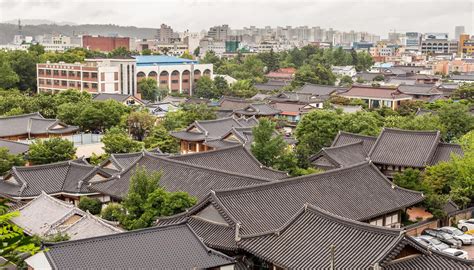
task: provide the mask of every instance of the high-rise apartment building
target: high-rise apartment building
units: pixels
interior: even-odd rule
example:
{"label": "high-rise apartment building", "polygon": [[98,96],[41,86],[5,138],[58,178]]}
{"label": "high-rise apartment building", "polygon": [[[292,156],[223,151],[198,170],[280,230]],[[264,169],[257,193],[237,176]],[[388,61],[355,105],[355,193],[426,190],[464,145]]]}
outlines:
{"label": "high-rise apartment building", "polygon": [[211,27],[207,34],[208,37],[213,39],[215,41],[225,41],[230,34],[230,29],[228,25],[220,25],[222,26],[217,26]]}
{"label": "high-rise apartment building", "polygon": [[161,24],[160,28],[157,30],[156,39],[160,42],[165,43],[169,43],[172,39],[176,37],[171,26],[169,26],[165,24]]}

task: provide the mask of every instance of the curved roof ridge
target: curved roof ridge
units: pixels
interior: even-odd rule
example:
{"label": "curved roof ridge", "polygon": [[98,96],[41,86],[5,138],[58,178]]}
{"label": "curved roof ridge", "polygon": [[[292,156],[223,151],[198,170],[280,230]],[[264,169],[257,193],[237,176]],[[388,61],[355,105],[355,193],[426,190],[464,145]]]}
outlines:
{"label": "curved roof ridge", "polygon": [[194,215],[187,217],[190,219],[195,219],[200,221],[203,222],[209,223],[214,225],[219,226],[230,228],[232,228],[232,226],[228,224],[223,223],[214,221],[207,219],[204,218],[200,216]]}
{"label": "curved roof ridge", "polygon": [[105,226],[110,229],[117,232],[122,232],[125,230],[121,230],[121,229],[110,224],[106,222],[101,218],[97,217],[86,211],[84,216],[76,222],[72,224],[64,231],[66,231],[68,230],[77,224],[82,220],[87,219],[93,220],[93,221]]}
{"label": "curved roof ridge", "polygon": [[185,224],[186,225],[193,235],[207,252],[223,258],[232,262],[235,262],[235,259],[220,252],[212,249],[206,246],[204,242],[203,238],[199,237],[189,224],[185,223]]}
{"label": "curved roof ridge", "polygon": [[21,118],[31,116],[36,116],[44,119],[44,117],[38,112],[34,112],[32,113],[25,114],[10,116],[0,116],[0,119],[4,119],[9,118],[7,119],[16,118]]}
{"label": "curved roof ridge", "polygon": [[[168,156],[168,158],[173,159],[177,158],[178,159],[181,157],[196,156],[205,155],[209,155],[214,154],[218,152],[222,152],[231,149],[241,147],[240,143],[235,145],[229,146],[221,148],[211,150],[202,152],[197,152],[189,153],[182,155]],[[149,153],[152,154],[154,153]],[[218,140],[217,138],[216,140]]]}
{"label": "curved roof ridge", "polygon": [[40,199],[44,199],[43,198],[47,199],[52,202],[56,204],[70,208],[72,208],[75,206],[55,198],[49,195],[43,191],[41,191],[40,195],[39,195],[35,198],[19,208],[17,209],[20,210],[21,210],[30,205],[34,202]]}
{"label": "curved roof ridge", "polygon": [[409,130],[396,128],[392,128],[384,127],[384,128],[380,134],[385,131],[385,132],[389,131],[390,132],[405,133],[409,133],[426,134],[434,134],[439,133],[439,130]]}
{"label": "curved roof ridge", "polygon": [[[150,157],[161,160],[167,162],[174,163],[178,165],[188,167],[192,167],[205,170],[210,171],[221,174],[232,175],[236,176],[249,178],[255,180],[256,180],[267,183],[268,182],[272,182],[272,180],[265,178],[249,175],[242,174],[234,172],[226,171],[209,167],[202,166],[189,163],[178,160],[168,158],[145,153],[145,156]],[[132,164],[132,166],[125,171],[129,171],[129,169],[134,166]],[[138,160],[134,163],[137,164]]]}
{"label": "curved roof ridge", "polygon": [[311,181],[313,177],[317,175],[320,176],[331,175],[339,173],[341,171],[354,169],[356,168],[368,166],[371,163],[368,161],[364,161],[342,168],[338,168],[320,173],[314,174],[305,175],[296,177],[289,178],[277,181],[273,181],[261,184],[258,184],[250,186],[246,186],[228,189],[217,190],[214,192],[221,194],[225,194],[234,192],[239,191],[247,191],[265,188],[268,186],[284,185],[298,183],[302,181]]}
{"label": "curved roof ridge", "polygon": [[76,159],[74,160],[70,160],[57,162],[53,163],[43,164],[28,166],[16,166],[12,167],[14,168],[21,171],[26,171],[39,169],[44,168],[58,167],[59,166],[66,165],[68,166],[73,163],[77,165],[89,166],[93,167],[95,166],[90,165],[82,164],[75,162],[80,160],[81,159]]}
{"label": "curved roof ridge", "polygon": [[324,147],[321,149],[324,150],[324,151],[330,149],[328,150],[337,149],[344,148],[357,145],[359,144],[362,145],[364,141],[360,140],[359,141],[351,143],[344,144],[336,146]]}

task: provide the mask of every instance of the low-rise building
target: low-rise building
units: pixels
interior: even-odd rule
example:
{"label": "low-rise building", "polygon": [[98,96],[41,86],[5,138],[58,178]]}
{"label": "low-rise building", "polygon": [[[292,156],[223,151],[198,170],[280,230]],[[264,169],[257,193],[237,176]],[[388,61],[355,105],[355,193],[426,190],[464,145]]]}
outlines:
{"label": "low-rise building", "polygon": [[401,93],[397,88],[381,87],[359,86],[352,86],[347,92],[341,93],[338,95],[350,99],[360,99],[367,103],[369,109],[374,108],[388,107],[394,110],[400,106],[401,102],[405,100],[410,100],[413,98],[411,96]]}
{"label": "low-rise building", "polygon": [[112,37],[104,36],[100,36],[82,35],[82,47],[87,49],[93,51],[109,52],[119,48],[124,48],[128,50],[130,49],[130,37],[122,37],[110,36]]}
{"label": "low-rise building", "polygon": [[354,66],[332,66],[331,69],[333,73],[337,76],[345,76],[354,77],[357,73],[356,68],[355,70]]}
{"label": "low-rise building", "polygon": [[57,92],[69,89],[76,89],[93,93],[103,93],[126,94],[134,95],[138,94],[136,88],[137,82],[135,78],[136,67],[135,58],[122,58],[88,59],[83,63],[49,63],[51,62],[37,64],[37,89],[38,93],[43,92],[57,93]]}
{"label": "low-rise building", "polygon": [[79,129],[79,127],[65,124],[56,119],[46,119],[39,113],[32,113],[23,115],[0,117],[0,139],[6,139],[14,141],[23,140],[29,140],[41,138],[60,137],[69,136],[76,133]]}
{"label": "low-rise building", "polygon": [[170,93],[179,93],[192,95],[192,89],[197,80],[202,76],[213,76],[213,64],[199,64],[198,61],[169,56],[159,55],[161,56],[135,56],[137,69],[136,72],[137,82],[144,78],[152,78],[156,80],[159,87],[168,89]]}

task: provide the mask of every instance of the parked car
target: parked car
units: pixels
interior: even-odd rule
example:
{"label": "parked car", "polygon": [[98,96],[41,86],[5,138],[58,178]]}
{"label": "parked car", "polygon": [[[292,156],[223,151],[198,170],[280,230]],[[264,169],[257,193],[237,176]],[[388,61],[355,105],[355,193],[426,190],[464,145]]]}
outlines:
{"label": "parked car", "polygon": [[451,248],[446,244],[443,243],[436,238],[427,235],[423,235],[415,238],[414,239],[423,245],[429,248],[434,249],[453,256],[464,259],[468,259],[468,253],[465,251],[457,249]]}
{"label": "parked car", "polygon": [[469,245],[473,244],[474,240],[474,237],[471,235],[466,234],[457,228],[453,227],[450,227],[446,226],[439,229],[449,234],[455,239],[459,240],[465,245]]}
{"label": "parked car", "polygon": [[451,235],[443,231],[436,229],[426,229],[422,231],[422,235],[426,235],[434,237],[453,248],[459,248],[463,245],[461,241],[456,239]]}
{"label": "parked car", "polygon": [[466,220],[460,220],[458,223],[457,227],[463,231],[464,232],[471,231],[469,230],[474,230],[474,219],[470,219]]}

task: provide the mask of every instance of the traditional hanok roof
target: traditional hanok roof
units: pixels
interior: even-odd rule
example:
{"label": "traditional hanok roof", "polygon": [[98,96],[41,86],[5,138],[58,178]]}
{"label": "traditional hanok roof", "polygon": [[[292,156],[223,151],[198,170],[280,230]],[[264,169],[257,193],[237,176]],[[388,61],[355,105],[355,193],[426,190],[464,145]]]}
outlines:
{"label": "traditional hanok roof", "polygon": [[429,96],[442,95],[442,92],[437,90],[437,89],[435,85],[425,84],[419,84],[415,85],[401,85],[398,87],[399,91],[403,93],[404,94],[418,96]]}
{"label": "traditional hanok roof", "polygon": [[454,144],[444,143],[440,142],[437,146],[435,152],[431,161],[432,166],[433,165],[443,161],[449,161],[452,154],[455,154],[463,157],[464,153],[460,145]]}
{"label": "traditional hanok roof", "polygon": [[413,131],[394,129],[384,128],[369,153],[370,158],[373,162],[378,164],[395,165],[411,167],[423,167],[430,165],[440,139],[440,135],[439,131]]}
{"label": "traditional hanok roof", "polygon": [[347,91],[349,89],[348,88],[326,85],[319,85],[307,83],[295,91],[300,94],[309,94],[315,96],[328,96],[334,93],[338,93]]}
{"label": "traditional hanok roof", "polygon": [[[328,269],[333,261],[333,269],[473,269],[473,262],[456,258],[437,251],[428,250],[398,229],[391,229],[359,222],[337,216],[320,208],[309,205],[305,205],[290,221],[278,229],[251,236],[245,236],[238,242],[238,246],[248,252],[276,266],[286,269]],[[334,247],[334,256],[331,258],[331,247]]]}
{"label": "traditional hanok roof", "polygon": [[45,256],[52,269],[73,269],[79,267],[85,269],[198,269],[217,268],[222,266],[235,264],[234,259],[205,246],[201,240],[189,226],[185,224],[171,226],[157,227],[92,238],[47,245],[48,250],[35,256]]}
{"label": "traditional hanok roof", "polygon": [[151,154],[143,151],[140,158],[125,170],[110,178],[102,181],[94,181],[89,188],[98,192],[120,199],[124,197],[128,192],[131,178],[138,167],[143,167],[149,171],[163,172],[160,181],[160,185],[168,191],[184,191],[197,198],[201,199],[207,195],[211,189],[221,189],[244,186],[253,185],[270,181],[264,178],[228,172],[221,169],[216,169],[206,166],[200,166]]}
{"label": "traditional hanok roof", "polygon": [[329,96],[318,96],[307,93],[291,92],[282,92],[269,97],[268,99],[274,102],[291,102],[308,104],[309,103],[319,103],[329,98]]}
{"label": "traditional hanok roof", "polygon": [[222,96],[224,97],[221,97],[217,104],[220,110],[228,110],[232,111],[236,109],[241,109],[245,107],[249,104],[253,102],[243,99],[232,97]]}
{"label": "traditional hanok roof", "polygon": [[267,104],[251,104],[245,107],[246,108],[234,110],[234,113],[239,115],[254,116],[273,116],[280,113],[281,111]]}
{"label": "traditional hanok roof", "polygon": [[5,137],[11,137],[25,135],[55,134],[60,134],[71,133],[76,131],[80,128],[73,126],[67,125],[55,119],[46,119],[39,113],[32,113],[28,114],[14,116],[0,117],[0,138]]}
{"label": "traditional hanok roof", "polygon": [[19,154],[24,154],[29,151],[29,146],[28,144],[15,141],[6,140],[4,139],[0,139],[0,148],[4,147],[7,148],[10,154],[18,155]]}
{"label": "traditional hanok roof", "polygon": [[238,227],[238,234],[242,236],[256,234],[278,229],[291,219],[294,215],[305,203],[309,203],[334,214],[355,220],[364,221],[411,206],[422,201],[423,197],[421,193],[397,187],[391,182],[372,164],[368,162],[363,162],[355,165],[333,170],[323,173],[304,176],[252,186],[219,191],[215,191],[201,203],[192,208],[188,212],[169,218],[160,219],[158,224],[168,224],[198,214],[206,205],[205,200],[218,211],[227,224]]}
{"label": "traditional hanok roof", "polygon": [[377,137],[368,136],[364,135],[356,134],[347,132],[339,131],[331,145],[331,147],[339,146],[344,145],[355,143],[361,141],[363,142],[363,148],[367,155],[375,142],[377,138]]}
{"label": "traditional hanok roof", "polygon": [[312,164],[318,167],[327,168],[325,167],[334,168],[345,167],[362,162],[368,159],[366,153],[363,148],[363,141],[359,141],[354,143],[332,147],[324,148],[317,154],[313,156],[309,159]]}
{"label": "traditional hanok roof", "polygon": [[75,194],[86,194],[91,193],[87,187],[88,181],[95,177],[106,178],[111,176],[97,167],[88,164],[82,160],[74,160],[49,164],[23,167],[13,167],[0,183],[0,190],[14,198],[18,198],[22,199],[36,197],[43,191],[49,194],[58,194],[62,193]]}
{"label": "traditional hanok roof", "polygon": [[285,86],[289,85],[289,83],[285,81],[273,80],[269,80],[268,82],[264,83],[255,83],[254,86],[257,90],[265,92],[276,91],[274,90],[279,90]]}
{"label": "traditional hanok roof", "polygon": [[256,235],[242,237],[238,244],[244,250],[264,260],[284,269],[328,269],[331,262],[331,246],[335,247],[334,260],[334,269],[370,269],[377,260],[377,255],[381,254],[388,247],[399,241],[401,231],[372,225],[351,220],[337,216],[314,206],[306,205],[294,217],[282,226],[276,229]]}
{"label": "traditional hanok roof", "polygon": [[229,117],[213,120],[208,120],[196,121],[192,124],[184,131],[172,132],[171,135],[179,139],[190,141],[201,141],[206,140],[219,139],[228,132],[234,127],[252,127],[259,123],[255,118],[250,118],[246,119],[242,118]]}
{"label": "traditional hanok roof", "polygon": [[406,95],[402,93],[396,88],[380,87],[357,86],[353,86],[346,92],[338,94],[343,97],[354,98],[362,98],[369,99],[367,98],[389,99],[395,100],[406,99],[411,99],[411,96]]}
{"label": "traditional hanok roof", "polygon": [[103,93],[101,93],[93,95],[93,99],[97,101],[114,100],[123,103],[127,102],[127,105],[141,105],[145,104],[139,99],[131,95],[125,94],[104,93]]}
{"label": "traditional hanok roof", "polygon": [[47,236],[54,235],[58,233],[66,234],[73,240],[121,232],[124,231],[107,223],[101,219],[83,211],[71,204],[52,197],[43,192],[39,196],[18,209],[20,215],[16,217],[12,218],[12,222],[24,229],[25,232],[30,235]]}
{"label": "traditional hanok roof", "polygon": [[263,166],[246,148],[241,145],[238,145],[222,149],[190,154],[175,156],[171,156],[168,158],[196,165],[210,167],[215,169],[247,175],[271,179],[275,180],[278,179],[288,178],[288,175],[284,172],[279,171],[269,168]]}

